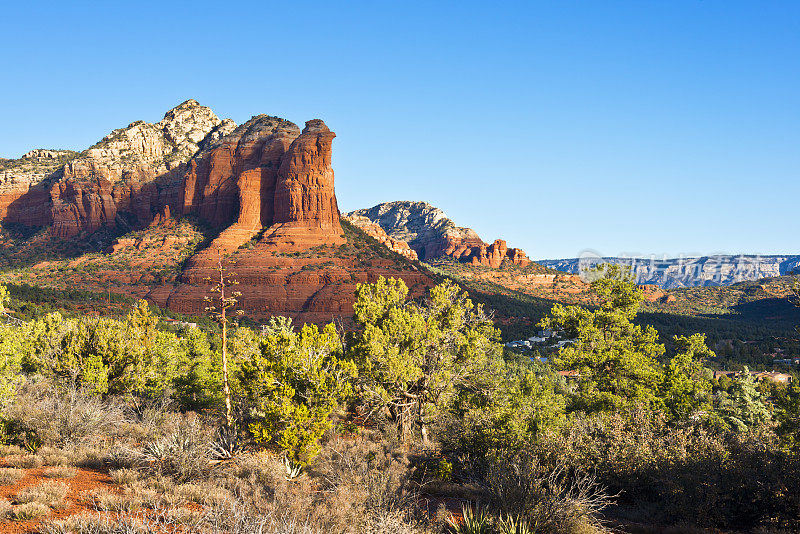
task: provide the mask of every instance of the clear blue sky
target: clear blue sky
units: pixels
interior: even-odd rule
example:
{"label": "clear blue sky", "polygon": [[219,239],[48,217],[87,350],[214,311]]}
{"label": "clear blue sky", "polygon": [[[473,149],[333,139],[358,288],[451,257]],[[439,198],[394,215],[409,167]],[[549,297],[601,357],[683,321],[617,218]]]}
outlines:
{"label": "clear blue sky", "polygon": [[570,257],[589,247],[609,256],[621,253],[800,253],[797,210],[800,199],[800,1],[585,1],[544,2],[248,2],[12,3],[4,5],[0,29],[0,119],[0,156],[17,157],[32,147],[85,148],[115,128],[137,120],[158,121],[167,109],[190,97],[239,123],[260,112],[281,116],[299,123],[320,117],[338,134],[334,147],[337,196],[342,212],[391,200],[425,200],[441,208],[459,224],[474,227],[487,242],[501,236],[536,258]]}

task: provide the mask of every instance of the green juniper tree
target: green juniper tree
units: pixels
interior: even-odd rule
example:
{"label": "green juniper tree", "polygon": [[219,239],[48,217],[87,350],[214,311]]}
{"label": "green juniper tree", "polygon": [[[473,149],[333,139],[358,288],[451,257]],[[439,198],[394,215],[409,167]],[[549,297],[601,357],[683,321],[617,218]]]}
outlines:
{"label": "green juniper tree", "polygon": [[553,361],[559,370],[576,370],[580,376],[573,408],[591,412],[616,411],[641,404],[660,409],[664,406],[659,391],[663,375],[658,359],[665,353],[664,346],[658,342],[658,333],[650,326],[639,326],[632,322],[643,299],[643,292],[633,281],[629,271],[617,265],[605,266],[604,275],[591,282],[591,288],[600,301],[599,308],[593,311],[581,306],[554,305],[549,315],[540,322],[540,326],[558,331],[575,341],[562,347]]}
{"label": "green juniper tree", "polygon": [[422,303],[407,301],[408,289],[403,280],[381,277],[376,283],[357,286],[354,318],[360,330],[350,341],[349,348],[359,369],[359,381],[365,401],[372,407],[372,413],[383,411],[396,426],[401,440],[409,440],[416,430],[426,442],[430,423],[435,416],[451,399],[458,387],[481,375],[485,371],[490,360],[500,354],[501,347],[497,342],[499,335],[481,306],[477,306],[454,284],[448,281],[430,289],[427,299]]}
{"label": "green juniper tree", "polygon": [[320,330],[316,325],[304,325],[298,333],[283,327],[260,336],[253,350],[247,350],[248,355],[241,358],[235,377],[242,398],[248,408],[249,428],[257,442],[276,445],[286,452],[292,462],[304,464],[317,454],[321,437],[331,426],[330,415],[351,393],[351,381],[356,375],[355,365],[344,357],[341,339],[332,323]]}

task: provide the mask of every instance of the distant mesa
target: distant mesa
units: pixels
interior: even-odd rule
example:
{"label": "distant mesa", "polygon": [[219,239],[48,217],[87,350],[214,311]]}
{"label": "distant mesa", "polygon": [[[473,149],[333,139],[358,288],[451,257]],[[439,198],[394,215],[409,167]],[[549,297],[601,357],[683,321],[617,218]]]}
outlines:
{"label": "distant mesa", "polygon": [[[592,264],[603,263],[616,263],[631,267],[639,284],[653,284],[665,289],[689,287],[727,286],[741,282],[788,275],[800,270],[800,255],[720,255],[674,258],[626,257],[592,257]],[[585,258],[567,258],[569,259],[537,260],[538,264],[557,270],[578,275],[585,264]]]}
{"label": "distant mesa", "polygon": [[420,260],[426,261],[443,257],[449,257],[463,263],[499,268],[505,260],[523,267],[529,264],[530,260],[521,249],[507,247],[506,241],[498,239],[491,244],[485,243],[474,230],[458,226],[439,209],[425,202],[399,201],[379,204],[371,208],[357,210],[349,213],[344,216],[354,224],[364,227],[370,222],[380,227],[395,243],[394,247],[402,247],[401,243],[406,243],[411,250],[415,252]]}

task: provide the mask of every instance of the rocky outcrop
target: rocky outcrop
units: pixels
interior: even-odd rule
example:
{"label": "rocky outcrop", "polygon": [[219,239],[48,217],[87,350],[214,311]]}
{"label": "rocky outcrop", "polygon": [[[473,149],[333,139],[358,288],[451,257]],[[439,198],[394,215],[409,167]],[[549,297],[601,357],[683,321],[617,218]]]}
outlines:
{"label": "rocky outcrop", "polygon": [[364,217],[381,227],[390,238],[407,243],[411,249],[415,251],[421,261],[430,260],[445,256],[452,257],[460,262],[497,268],[501,266],[504,260],[520,266],[528,265],[530,261],[521,249],[508,248],[505,241],[497,240],[491,244],[485,243],[474,230],[458,226],[439,209],[425,202],[398,201],[380,204],[368,209],[356,210],[346,215],[351,218]]}
{"label": "rocky outcrop", "polygon": [[409,247],[408,243],[404,241],[391,238],[378,224],[363,216],[355,215],[347,215],[343,218],[353,225],[359,228],[391,250],[411,260],[418,260],[417,253]]}
{"label": "rocky outcrop", "polygon": [[28,179],[20,175],[21,164],[15,167],[12,182],[27,183],[27,187],[15,187],[15,194],[6,198],[1,213],[3,221],[31,226],[51,226],[51,233],[62,238],[91,233],[103,227],[135,228],[149,224],[155,214],[163,211],[164,206],[176,203],[181,179],[189,159],[205,146],[217,141],[235,126],[230,120],[221,120],[209,109],[192,100],[188,100],[166,113],[162,120],[154,124],[138,121],[114,131],[81,154],[69,153],[69,157],[53,157],[52,151],[39,151],[35,157],[56,162],[48,175]]}
{"label": "rocky outcrop", "polygon": [[182,196],[178,213],[194,214],[215,227],[227,227],[213,244],[213,249],[220,248],[227,252],[234,250],[257,234],[261,229],[273,224],[275,207],[275,193],[281,162],[291,144],[300,134],[300,130],[295,124],[280,118],[263,115],[258,115],[207,147],[190,162],[184,177]]}
{"label": "rocky outcrop", "polygon": [[180,168],[205,145],[213,142],[232,130],[235,125],[232,121],[219,119],[208,107],[202,106],[195,100],[188,100],[165,113],[163,120],[152,124],[141,121],[134,122],[124,128],[115,130],[66,165],[64,171],[64,179],[82,181],[100,178],[112,184],[119,182],[147,182],[176,168]]}
{"label": "rocky outcrop", "polygon": [[213,246],[230,253],[264,229],[264,239],[276,247],[295,250],[323,244],[343,244],[331,164],[331,144],[335,136],[321,120],[310,120],[302,132],[293,122],[261,114],[237,128],[232,121],[219,119],[211,110],[190,99],[166,113],[162,120],[154,124],[138,121],[114,131],[82,153],[40,150],[28,153],[19,160],[0,161],[0,213],[3,221],[36,227],[49,226],[54,236],[67,237],[89,234],[107,226],[127,230],[145,227],[166,213],[176,216],[193,214],[215,227],[224,229]]}
{"label": "rocky outcrop", "polygon": [[[77,152],[66,150],[36,149],[28,152],[18,159],[0,159],[0,220],[33,226],[43,226],[49,224],[48,211],[42,208],[48,204],[50,199],[47,184],[58,178],[65,162],[77,156]],[[27,195],[29,200],[24,207],[19,205],[19,199]]]}
{"label": "rocky outcrop", "polygon": [[465,244],[457,244],[453,245],[444,251],[444,255],[452,257],[463,263],[469,263],[473,265],[481,265],[499,269],[505,259],[513,264],[523,266],[528,265],[530,261],[521,249],[511,248],[509,249],[505,241],[499,239],[490,245],[482,244],[477,246]]}
{"label": "rocky outcrop", "polygon": [[303,131],[291,122],[276,117],[258,115],[203,151],[190,162],[184,180],[182,214],[195,214],[215,227],[228,226],[208,249],[228,254],[251,239],[263,229],[262,241],[284,251],[304,249],[322,244],[342,244],[343,240],[334,188],[334,177],[331,165],[331,146],[334,135],[321,120],[310,120]]}
{"label": "rocky outcrop", "polygon": [[319,118],[307,122],[301,135],[293,141],[281,161],[275,191],[273,224],[264,234],[264,242],[286,249],[297,250],[319,245],[337,245],[345,243],[340,223],[340,216],[334,190],[334,174],[331,165],[332,142],[335,135]]}

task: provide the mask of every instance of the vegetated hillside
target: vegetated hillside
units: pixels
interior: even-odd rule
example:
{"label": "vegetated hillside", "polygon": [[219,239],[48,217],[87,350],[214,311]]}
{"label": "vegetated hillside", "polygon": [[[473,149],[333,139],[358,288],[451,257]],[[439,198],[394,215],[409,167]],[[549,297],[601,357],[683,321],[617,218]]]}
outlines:
{"label": "vegetated hillside", "polygon": [[27,239],[10,231],[2,232],[6,237],[0,261],[0,278],[5,282],[71,290],[78,288],[91,291],[108,292],[144,298],[154,286],[173,283],[180,272],[183,262],[196,251],[199,245],[208,239],[209,229],[196,221],[184,219],[132,232],[114,239],[105,232],[94,234],[87,239],[58,237],[49,235],[49,229],[42,230]]}
{"label": "vegetated hillside", "polygon": [[767,277],[776,277],[789,274],[800,267],[800,255],[717,255],[698,257],[656,259],[644,257],[639,258],[605,257],[588,256],[583,258],[575,258],[552,260],[536,260],[547,267],[577,275],[581,269],[600,263],[618,263],[632,268],[639,284],[654,284],[666,289],[686,287],[729,285],[744,281],[755,280]]}
{"label": "vegetated hillside", "polygon": [[[210,286],[198,282],[199,290],[182,279],[188,260],[199,253],[208,252],[218,233],[208,226],[190,218],[168,221],[112,239],[110,245],[98,251],[89,250],[85,239],[58,238],[61,248],[54,253],[49,249],[50,237],[37,234],[38,238],[8,237],[0,263],[0,281],[68,291],[79,289],[103,295],[118,294],[133,298],[147,298],[164,308],[170,308],[167,297],[189,286],[198,301],[209,294]],[[373,281],[379,276],[404,278],[415,295],[419,295],[439,277],[419,264],[391,251],[362,231],[342,220],[345,242],[339,245],[321,245],[292,252],[259,249],[261,236],[256,236],[226,257],[233,277],[239,282],[238,290],[242,292],[242,307],[251,320],[260,320],[273,315],[288,315],[313,322],[330,320],[331,313],[315,311],[316,299],[325,298],[339,299],[340,312],[335,316],[349,322],[355,286],[358,282]],[[284,298],[292,287],[323,287],[324,291],[316,290],[310,300],[301,295],[294,309],[281,302],[282,308],[267,306],[260,308],[249,299],[269,300],[274,295]],[[186,309],[185,316],[205,316],[205,309]],[[251,260],[256,256],[258,262],[254,268]]]}
{"label": "vegetated hillside", "polygon": [[[796,327],[800,322],[800,309],[789,301],[791,277],[780,277],[726,286],[672,290],[665,293],[654,286],[643,286],[645,300],[635,322],[639,324],[652,324],[659,330],[661,341],[670,346],[672,336],[705,333],[710,346],[718,351],[717,367],[748,365],[768,369],[781,354],[800,355],[800,341]],[[437,262],[432,269],[453,278],[470,290],[474,298],[497,312],[498,324],[506,341],[528,338],[540,329],[536,325],[550,310],[555,303],[584,305],[591,307],[597,304],[594,295],[574,275],[554,274],[524,273],[525,269],[507,266],[499,270],[479,268],[448,262]],[[545,283],[535,282],[540,276]]]}
{"label": "vegetated hillside", "polygon": [[[643,293],[631,283],[606,280],[603,311],[563,309],[553,314],[548,325],[559,331],[575,328],[579,341],[546,363],[511,356],[496,341],[495,329],[453,282],[439,284],[416,302],[409,302],[403,281],[382,279],[358,291],[353,331],[343,333],[335,322],[321,327],[276,319],[257,329],[230,327],[226,344],[217,332],[187,324],[165,329],[145,301],[135,302],[124,316],[114,319],[54,314],[29,322],[8,319],[6,291],[0,289],[0,402],[3,406],[0,482],[0,514],[5,532],[75,533],[170,532],[460,534],[468,523],[478,532],[513,534],[530,532],[606,534],[623,531],[797,531],[800,505],[800,453],[796,423],[800,408],[800,389],[784,382],[757,379],[750,373],[715,378],[706,365],[711,354],[700,336],[683,338],[677,350],[665,351],[652,330],[639,330],[630,322]],[[557,372],[579,368],[581,374],[567,379]]]}

